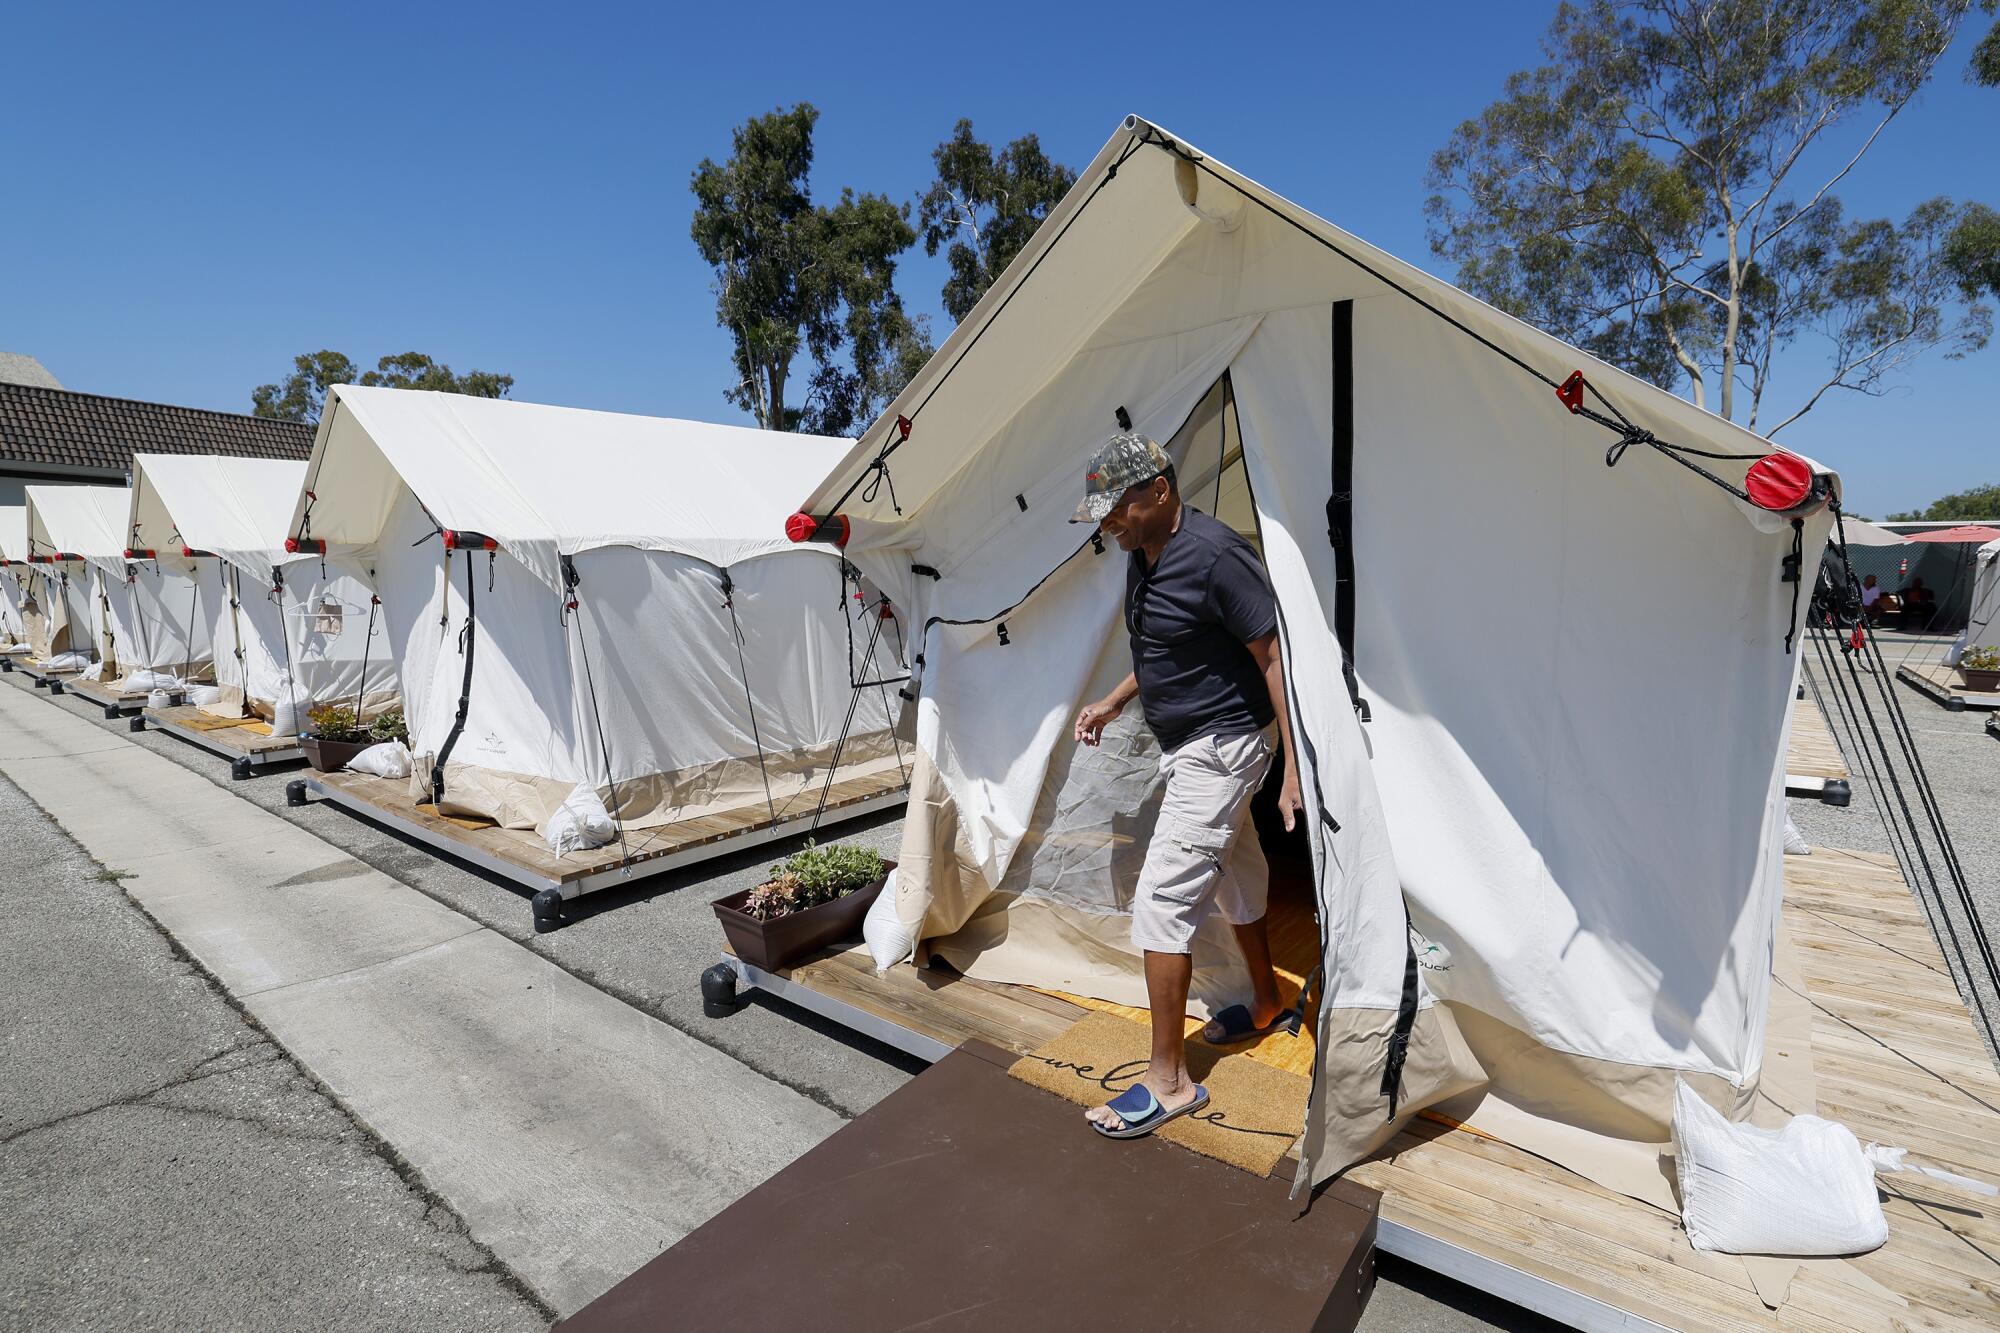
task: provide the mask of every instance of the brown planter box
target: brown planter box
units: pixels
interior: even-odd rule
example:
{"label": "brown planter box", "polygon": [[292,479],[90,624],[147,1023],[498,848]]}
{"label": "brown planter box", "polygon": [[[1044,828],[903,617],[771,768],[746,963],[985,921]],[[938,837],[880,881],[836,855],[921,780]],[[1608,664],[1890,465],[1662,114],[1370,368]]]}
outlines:
{"label": "brown planter box", "polygon": [[867,910],[883,888],[888,872],[895,868],[895,862],[886,862],[884,875],[838,899],[769,921],[760,921],[741,910],[751,891],[746,889],[711,903],[730,945],[738,958],[763,970],[776,971],[832,945],[860,936]]}
{"label": "brown planter box", "polygon": [[372,741],[350,742],[335,742],[309,736],[301,736],[298,744],[313,769],[323,772],[335,772],[343,770],[349,761],[376,743]]}
{"label": "brown planter box", "polygon": [[1971,690],[1991,692],[2000,690],[2000,670],[1982,670],[1959,667],[1958,672],[1967,688]]}

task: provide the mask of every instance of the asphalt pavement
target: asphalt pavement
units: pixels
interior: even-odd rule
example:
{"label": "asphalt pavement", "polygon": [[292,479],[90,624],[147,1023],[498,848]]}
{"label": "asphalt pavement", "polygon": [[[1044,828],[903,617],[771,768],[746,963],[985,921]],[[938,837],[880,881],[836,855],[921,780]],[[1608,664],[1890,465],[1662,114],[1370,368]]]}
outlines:
{"label": "asphalt pavement", "polygon": [[393,1149],[370,1135],[127,898],[112,873],[92,860],[5,777],[0,779],[0,977],[0,1256],[0,1326],[8,1329],[277,1328],[528,1330],[547,1326],[550,1312],[475,1239],[452,1208],[411,1176]]}

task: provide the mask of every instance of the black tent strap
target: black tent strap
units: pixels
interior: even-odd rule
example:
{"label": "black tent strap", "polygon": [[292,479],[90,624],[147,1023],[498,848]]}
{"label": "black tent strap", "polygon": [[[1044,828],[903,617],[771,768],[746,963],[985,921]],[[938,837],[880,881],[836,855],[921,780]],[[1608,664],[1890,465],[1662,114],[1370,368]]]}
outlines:
{"label": "black tent strap", "polygon": [[[474,655],[476,644],[476,609],[474,572],[471,556],[468,551],[465,568],[465,592],[467,603],[467,614],[460,638],[460,650],[464,659],[461,687],[453,722],[436,758],[431,777],[432,804],[441,806],[445,787],[445,770],[449,757],[464,729],[469,711],[469,699],[474,677]],[[447,552],[447,590],[449,583],[448,575],[451,553]]]}

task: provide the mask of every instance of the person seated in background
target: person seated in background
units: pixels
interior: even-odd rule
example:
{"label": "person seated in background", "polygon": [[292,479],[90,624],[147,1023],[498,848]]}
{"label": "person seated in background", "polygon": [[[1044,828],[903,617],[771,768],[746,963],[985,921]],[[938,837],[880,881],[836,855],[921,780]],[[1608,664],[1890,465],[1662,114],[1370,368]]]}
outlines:
{"label": "person seated in background", "polygon": [[1877,575],[1869,574],[1863,578],[1861,595],[1863,614],[1871,624],[1878,624],[1884,609],[1881,604],[1884,595],[1878,585]]}
{"label": "person seated in background", "polygon": [[1921,630],[1927,627],[1935,613],[1936,607],[1933,593],[1924,584],[1920,576],[1912,579],[1898,594],[1901,608],[1901,627],[1907,630]]}

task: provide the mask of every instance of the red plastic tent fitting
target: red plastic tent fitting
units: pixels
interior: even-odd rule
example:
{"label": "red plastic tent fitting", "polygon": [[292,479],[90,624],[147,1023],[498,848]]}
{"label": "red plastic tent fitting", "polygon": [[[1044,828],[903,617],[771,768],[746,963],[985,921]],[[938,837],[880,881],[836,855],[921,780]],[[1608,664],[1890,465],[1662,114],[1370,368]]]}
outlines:
{"label": "red plastic tent fitting", "polygon": [[129,561],[138,560],[142,561],[156,559],[156,553],[150,549],[127,548],[124,552],[124,559]]}
{"label": "red plastic tent fitting", "polygon": [[323,539],[288,537],[284,544],[285,551],[290,554],[307,553],[325,555],[326,544]]}
{"label": "red plastic tent fitting", "polygon": [[811,541],[828,542],[838,547],[845,547],[851,535],[851,527],[848,518],[840,513],[820,519],[800,511],[786,519],[785,530],[787,538],[796,544]]}
{"label": "red plastic tent fitting", "polygon": [[1555,391],[1557,396],[1572,414],[1579,412],[1583,403],[1586,382],[1582,373],[1580,370],[1573,372]]}
{"label": "red plastic tent fitting", "polygon": [[1808,463],[1794,454],[1775,452],[1754,462],[1745,475],[1745,490],[1752,502],[1767,510],[1796,517],[1815,512],[1828,501],[1828,485],[1824,477],[1816,476]]}
{"label": "red plastic tent fitting", "polygon": [[212,559],[213,553],[189,547],[184,545],[181,549],[181,556],[188,559],[208,557]]}
{"label": "red plastic tent fitting", "polygon": [[476,550],[497,551],[498,544],[495,538],[471,531],[444,530],[443,535],[444,545],[446,550]]}

